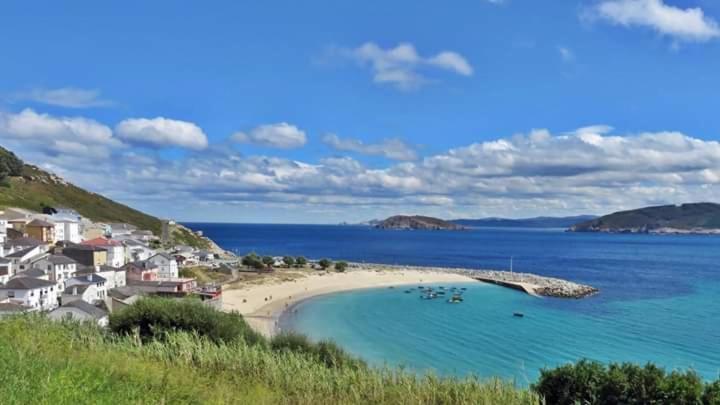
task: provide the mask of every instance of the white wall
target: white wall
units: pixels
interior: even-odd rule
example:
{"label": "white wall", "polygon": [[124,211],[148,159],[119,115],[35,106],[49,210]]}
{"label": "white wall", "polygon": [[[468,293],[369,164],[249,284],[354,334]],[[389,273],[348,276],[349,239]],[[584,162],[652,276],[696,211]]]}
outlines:
{"label": "white wall", "polygon": [[20,302],[24,305],[32,308],[35,310],[52,310],[58,306],[57,299],[58,290],[56,286],[49,286],[51,287],[46,287],[28,290],[3,290],[3,294],[4,294],[13,301]]}
{"label": "white wall", "polygon": [[108,317],[106,316],[96,321],[92,316],[76,308],[70,307],[59,307],[48,314],[49,318],[56,321],[61,321],[67,319],[75,320],[83,322],[89,321],[93,322],[97,322],[99,326],[107,326],[108,322]]}

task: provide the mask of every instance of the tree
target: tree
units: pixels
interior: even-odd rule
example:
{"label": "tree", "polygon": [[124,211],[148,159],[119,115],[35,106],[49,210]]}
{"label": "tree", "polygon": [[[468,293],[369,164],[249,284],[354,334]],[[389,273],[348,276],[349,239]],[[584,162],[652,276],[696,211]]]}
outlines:
{"label": "tree", "polygon": [[263,269],[265,266],[259,256],[253,252],[243,257],[242,262],[243,265],[247,267],[259,270]]}
{"label": "tree", "polygon": [[323,270],[325,270],[328,268],[332,266],[332,261],[329,260],[329,259],[323,258],[325,259],[321,259],[318,263]]}
{"label": "tree", "polygon": [[338,272],[345,272],[348,266],[348,263],[344,261],[340,261],[335,263],[335,270]]}
{"label": "tree", "polygon": [[262,258],[262,262],[265,266],[269,267],[273,265],[275,261],[272,257],[268,256],[263,256]]}
{"label": "tree", "polygon": [[8,176],[18,176],[22,175],[23,163],[14,153],[0,147],[0,182],[5,181]]}
{"label": "tree", "polygon": [[293,267],[294,263],[295,265],[295,260],[293,257],[289,256],[285,256],[283,259],[284,264],[289,268]]}
{"label": "tree", "polygon": [[305,257],[301,256],[297,256],[299,257],[295,258],[295,263],[296,267],[304,267],[307,265],[307,261]]}

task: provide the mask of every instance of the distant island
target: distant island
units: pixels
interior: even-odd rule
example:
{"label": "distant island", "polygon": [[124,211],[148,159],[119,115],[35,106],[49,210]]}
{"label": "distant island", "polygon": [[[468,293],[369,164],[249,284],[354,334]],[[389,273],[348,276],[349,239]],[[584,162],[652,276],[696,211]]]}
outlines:
{"label": "distant island", "polygon": [[577,215],[579,216],[557,217],[545,217],[547,216],[517,219],[501,218],[460,219],[450,221],[450,222],[468,227],[503,227],[526,228],[567,228],[579,223],[589,221],[597,218],[597,216],[591,215]]}
{"label": "distant island", "polygon": [[689,204],[657,206],[618,212],[573,225],[568,230],[573,232],[640,233],[673,234],[720,234],[720,204],[710,203],[687,203]]}
{"label": "distant island", "polygon": [[421,216],[416,216],[396,215],[374,224],[374,227],[380,229],[416,230],[462,230],[466,229],[464,226],[433,217]]}

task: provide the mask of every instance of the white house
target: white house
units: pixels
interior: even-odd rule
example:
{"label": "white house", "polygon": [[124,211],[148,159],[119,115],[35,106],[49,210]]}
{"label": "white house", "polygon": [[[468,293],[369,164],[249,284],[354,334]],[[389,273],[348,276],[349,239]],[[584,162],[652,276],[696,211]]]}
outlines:
{"label": "white house", "polygon": [[158,275],[160,279],[175,279],[179,277],[178,265],[176,260],[168,254],[163,253],[159,253],[146,260],[149,262],[158,266],[159,270]]}
{"label": "white house", "polygon": [[156,251],[150,248],[142,242],[134,239],[128,239],[121,241],[126,248],[127,253],[129,262],[133,262],[144,261],[156,254]]}
{"label": "white house", "polygon": [[69,288],[75,286],[91,285],[95,286],[96,290],[96,297],[94,297],[93,301],[98,300],[104,300],[107,296],[106,279],[94,273],[87,273],[89,274],[79,275],[71,278],[67,280],[65,284],[66,285],[65,292]]}
{"label": "white house", "polygon": [[55,309],[48,314],[48,317],[53,320],[59,321],[66,320],[73,320],[83,322],[92,322],[96,323],[100,326],[104,327],[108,325],[108,313],[104,310],[100,308],[81,300],[77,300],[63,305]]}
{"label": "white house", "polygon": [[74,276],[77,271],[77,262],[69,257],[62,255],[55,255],[53,254],[34,262],[33,267],[44,271],[50,276],[50,280],[56,282],[61,290],[65,288],[65,284],[66,280]]}
{"label": "white house", "polygon": [[61,301],[62,305],[75,301],[81,300],[91,304],[100,300],[97,286],[94,284],[77,284],[69,287],[66,287],[61,296]]}
{"label": "white house", "polygon": [[138,230],[135,226],[129,224],[123,223],[112,223],[107,225],[108,234],[106,236],[113,238],[118,238],[131,235],[134,232]]}
{"label": "white house", "polygon": [[108,266],[97,266],[91,270],[87,270],[77,274],[78,277],[86,276],[89,274],[95,274],[106,280],[105,286],[107,290],[126,286],[127,282],[126,272],[125,268],[116,268]]}
{"label": "white house", "polygon": [[8,223],[6,219],[2,218],[0,218],[0,257],[4,256],[3,255],[3,246],[7,238],[7,227]]}
{"label": "white house", "polygon": [[76,244],[82,242],[82,238],[80,230],[80,225],[79,221],[65,217],[54,216],[50,218],[55,224],[55,241],[68,241]]}
{"label": "white house", "polygon": [[48,311],[58,307],[58,292],[56,284],[50,281],[29,277],[18,277],[10,280],[4,285],[0,286],[0,295],[8,298],[11,303],[19,304],[30,308],[37,311]]}
{"label": "white house", "polygon": [[47,245],[38,245],[34,247],[25,248],[21,250],[17,250],[5,256],[5,258],[11,260],[13,266],[13,270],[17,273],[23,271],[28,270],[32,267],[30,261],[36,258],[47,253]]}

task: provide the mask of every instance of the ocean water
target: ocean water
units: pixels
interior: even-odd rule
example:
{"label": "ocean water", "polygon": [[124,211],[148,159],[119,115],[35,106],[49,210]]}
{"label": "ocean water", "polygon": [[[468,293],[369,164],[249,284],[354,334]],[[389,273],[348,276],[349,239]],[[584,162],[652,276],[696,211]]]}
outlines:
{"label": "ocean water", "polygon": [[[567,233],[557,229],[477,229],[463,232],[389,231],[347,226],[188,224],[195,229],[200,229],[226,249],[242,253],[254,251],[260,254],[292,255],[394,264],[505,269],[513,255],[515,270],[559,277],[600,287],[600,295],[581,300],[536,298],[511,290],[479,283],[466,283],[465,302],[454,306],[442,300],[421,301],[417,292],[406,294],[404,288],[366,290],[322,296],[301,303],[295,313],[283,319],[283,325],[318,339],[334,339],[349,351],[376,365],[400,365],[414,371],[456,375],[476,374],[482,377],[500,376],[525,384],[536,380],[540,369],[584,358],[608,361],[654,362],[670,369],[692,368],[709,380],[720,376],[720,237],[586,234]],[[513,317],[513,312],[524,312],[525,318]]]}

